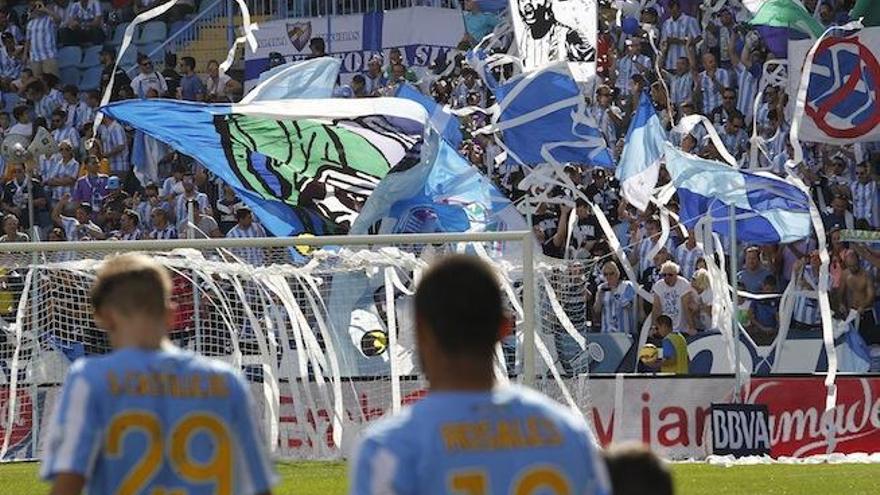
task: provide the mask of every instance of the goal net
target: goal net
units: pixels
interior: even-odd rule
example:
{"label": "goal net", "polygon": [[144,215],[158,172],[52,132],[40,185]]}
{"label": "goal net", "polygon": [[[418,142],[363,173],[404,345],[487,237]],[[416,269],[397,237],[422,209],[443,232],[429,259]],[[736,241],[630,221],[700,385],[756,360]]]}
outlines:
{"label": "goal net", "polygon": [[0,246],[0,461],[41,457],[45,428],[69,366],[76,358],[105,354],[111,350],[106,334],[94,323],[88,293],[102,260],[113,253],[136,251],[151,255],[171,272],[176,306],[170,337],[176,345],[238,366],[252,385],[267,442],[278,457],[289,459],[335,459],[346,455],[361,430],[370,423],[419,399],[426,393],[413,342],[412,294],[421,274],[436,257],[449,253],[464,253],[484,258],[496,270],[514,327],[495,352],[497,379],[535,386],[582,411],[589,395],[582,378],[574,388],[566,377],[589,370],[591,353],[581,334],[588,322],[581,290],[583,269],[533,258],[528,232],[274,239],[234,239],[175,241],[62,243]]}

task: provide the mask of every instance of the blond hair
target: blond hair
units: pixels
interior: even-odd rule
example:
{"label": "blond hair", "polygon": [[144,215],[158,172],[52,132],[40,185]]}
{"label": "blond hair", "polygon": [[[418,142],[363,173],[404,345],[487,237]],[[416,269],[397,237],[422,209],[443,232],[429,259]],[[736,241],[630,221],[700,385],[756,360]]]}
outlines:
{"label": "blond hair", "polygon": [[677,275],[680,273],[680,269],[679,265],[672,261],[666,261],[661,265],[660,269],[660,273],[663,274],[669,273]]}
{"label": "blond hair", "polygon": [[692,277],[692,287],[698,291],[701,292],[709,288],[711,284],[709,274],[707,270],[703,269],[698,269],[700,270],[695,271]]}
{"label": "blond hair", "polygon": [[159,316],[165,315],[171,299],[172,281],[167,270],[150,257],[139,254],[123,254],[105,260],[98,272],[97,277],[91,291],[92,304],[95,310],[112,309],[125,314],[145,314]]}

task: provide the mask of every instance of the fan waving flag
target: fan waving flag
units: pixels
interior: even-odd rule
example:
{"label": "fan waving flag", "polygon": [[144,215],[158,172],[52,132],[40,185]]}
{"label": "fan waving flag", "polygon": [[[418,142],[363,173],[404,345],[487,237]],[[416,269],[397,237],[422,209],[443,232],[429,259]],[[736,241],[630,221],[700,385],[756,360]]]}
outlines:
{"label": "fan waving flag", "polygon": [[797,138],[803,141],[846,144],[880,139],[880,54],[880,26],[856,31],[836,31],[821,40],[810,60],[806,61],[803,71],[798,69],[799,64],[792,64],[792,76],[802,83],[804,70],[809,70],[809,75],[802,115],[797,131]]}
{"label": "fan waving flag", "polygon": [[666,134],[647,93],[643,92],[640,97],[639,105],[628,129],[623,150],[615,174],[621,185],[621,191],[625,199],[631,204],[643,211],[647,209],[651,195],[658,179],[661,158],[663,153],[666,140]]}
{"label": "fan waving flag", "polygon": [[792,0],[768,0],[763,2],[750,23],[756,28],[768,48],[776,57],[785,58],[787,54],[787,45],[789,40],[797,40],[809,38],[817,39],[824,30],[819,22],[811,16],[799,2]]}
{"label": "fan waving flag", "polygon": [[[427,116],[422,106],[408,100],[392,98],[357,100],[311,99],[260,102],[241,105],[215,105],[152,99],[120,101],[103,107],[101,111],[195,158],[235,190],[274,235],[284,236],[298,233],[304,228],[310,231],[347,231],[369,195],[391,168],[406,161],[418,162]],[[316,216],[324,225],[309,225]]]}
{"label": "fan waving flag", "polygon": [[496,88],[495,93],[499,108],[493,117],[493,124],[490,129],[501,131],[504,145],[513,160],[524,165],[568,162],[610,168],[614,167],[614,163],[605,141],[595,123],[585,113],[585,103],[581,91],[565,63],[559,63],[534,72],[524,74]]}
{"label": "fan waving flag", "polygon": [[795,186],[771,174],[763,175],[736,169],[722,163],[703,159],[683,152],[667,143],[665,152],[666,164],[679,198],[681,220],[688,228],[692,228],[705,216],[712,218],[712,230],[721,235],[728,235],[730,224],[730,206],[735,206],[737,237],[739,241],[761,244],[788,243],[811,236],[811,222],[807,195]]}

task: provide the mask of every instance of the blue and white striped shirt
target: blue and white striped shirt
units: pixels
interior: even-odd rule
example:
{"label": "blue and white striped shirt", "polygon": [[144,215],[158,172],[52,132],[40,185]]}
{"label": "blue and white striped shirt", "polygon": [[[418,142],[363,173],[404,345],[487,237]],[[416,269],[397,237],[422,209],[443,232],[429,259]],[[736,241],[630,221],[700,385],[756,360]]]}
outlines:
{"label": "blue and white striped shirt", "polygon": [[693,95],[693,78],[691,72],[687,72],[680,76],[674,73],[669,73],[669,88],[671,95],[672,102],[676,107],[685,101],[691,100]]}
{"label": "blue and white striped shirt", "polygon": [[43,117],[47,122],[51,120],[51,113],[62,104],[51,94],[46,94],[39,100],[34,103],[34,111],[37,117]]}
{"label": "blue and white striped shirt", "polygon": [[872,228],[876,228],[880,227],[880,209],[878,209],[878,190],[877,183],[873,180],[866,183],[862,183],[857,181],[852,183],[851,187],[853,206],[853,214],[857,219],[861,218],[866,219]]}
{"label": "blue and white striped shirt", "polygon": [[[244,229],[239,223],[232,227],[226,235],[227,238],[255,238],[266,237],[266,233],[263,227],[256,222],[252,222],[250,226]],[[238,248],[229,250],[234,254],[248,263],[255,266],[262,265],[264,260],[263,248]]]}
{"label": "blue and white striped shirt", "polygon": [[690,280],[696,270],[696,262],[704,256],[703,250],[695,245],[693,249],[689,249],[686,242],[677,247],[675,254],[675,259],[680,267],[682,276]]}
{"label": "blue and white striped shirt", "polygon": [[150,232],[149,236],[151,239],[160,240],[177,239],[178,235],[177,231],[175,227],[171,225],[167,225],[165,228],[161,229],[155,228]]}
{"label": "blue and white striped shirt", "polygon": [[33,62],[39,62],[55,58],[57,53],[56,36],[57,26],[55,22],[50,16],[44,14],[31,18],[28,22],[26,27],[27,37],[29,44],[29,60]]}
{"label": "blue and white striped shirt", "polygon": [[65,20],[68,22],[74,19],[78,21],[82,24],[91,23],[96,17],[100,17],[102,13],[100,1],[95,0],[88,0],[87,4],[84,8],[80,1],[72,1],[67,8]]}
{"label": "blue and white striped shirt", "polygon": [[622,95],[630,95],[630,89],[631,79],[633,75],[643,73],[637,63],[649,70],[653,67],[651,61],[647,56],[641,54],[634,57],[627,54],[619,59],[617,65],[618,74],[615,85]]}
{"label": "blue and white striped shirt", "polygon": [[20,77],[23,66],[22,61],[9,55],[5,47],[0,46],[0,77],[12,79],[16,79]]}
{"label": "blue and white striped shirt", "polygon": [[187,221],[188,221],[188,215],[187,202],[193,200],[197,202],[198,206],[198,210],[194,214],[205,213],[209,207],[209,199],[205,193],[200,192],[196,192],[196,197],[187,199],[185,194],[178,195],[175,202],[175,207],[176,221],[178,225]]}
{"label": "blue and white striped shirt", "polygon": [[80,145],[80,139],[79,132],[72,127],[66,125],[51,132],[56,143],[60,143],[65,140],[69,140],[72,145],[74,150],[78,149]]}
{"label": "blue and white striped shirt", "polygon": [[746,125],[751,126],[751,118],[754,112],[754,104],[757,94],[758,81],[744,65],[741,63],[734,67],[737,77],[737,86],[738,90],[737,97],[737,108],[746,118]]}
{"label": "blue and white striped shirt", "polygon": [[[80,167],[79,162],[74,158],[65,163],[62,154],[58,153],[47,159],[42,161],[42,168],[41,173],[44,183],[50,179],[65,177],[69,177],[75,180],[77,179]],[[72,195],[75,183],[68,186],[45,186],[50,193],[53,200],[57,202],[66,192]]]}
{"label": "blue and white striped shirt", "polygon": [[87,120],[85,120],[87,113],[89,110],[87,106],[84,102],[79,101],[74,104],[70,104],[65,101],[61,106],[67,113],[67,120],[66,125],[71,127],[79,131]]}
{"label": "blue and white striped shirt", "polygon": [[109,152],[120,145],[124,145],[124,149],[118,154],[109,158],[110,168],[112,172],[128,173],[129,167],[129,153],[126,135],[123,127],[118,122],[114,121],[101,126],[100,135],[103,150],[106,155]]}
{"label": "blue and white striped shirt", "polygon": [[[685,14],[681,14],[677,20],[671,17],[663,22],[661,30],[661,39],[664,40],[669,37],[682,38],[688,37],[693,39],[700,35],[701,30],[696,19]],[[678,59],[687,56],[686,47],[684,44],[668,44],[667,57],[665,63],[665,68],[669,70],[674,69]]]}
{"label": "blue and white striped shirt", "polygon": [[91,107],[86,104],[84,104],[79,108],[80,116],[77,123],[77,128],[81,130],[85,124],[94,122],[97,111],[96,109]]}
{"label": "blue and white striped shirt", "polygon": [[637,293],[635,285],[631,281],[621,280],[615,289],[600,291],[602,299],[601,331],[605,333],[622,332],[630,334],[636,332],[636,299]]}
{"label": "blue and white striped shirt", "polygon": [[722,101],[722,90],[727,87],[731,87],[731,80],[730,73],[726,70],[722,68],[717,68],[715,78],[721,87],[716,87],[716,85],[706,71],[700,72],[700,87],[702,94],[702,107],[704,115],[708,115],[717,107],[721,105]]}
{"label": "blue and white striped shirt", "polygon": [[794,306],[792,318],[798,322],[809,325],[817,325],[821,323],[821,317],[817,292],[818,283],[811,265],[806,265],[803,270],[802,279],[803,285],[797,288],[802,292],[795,296]]}

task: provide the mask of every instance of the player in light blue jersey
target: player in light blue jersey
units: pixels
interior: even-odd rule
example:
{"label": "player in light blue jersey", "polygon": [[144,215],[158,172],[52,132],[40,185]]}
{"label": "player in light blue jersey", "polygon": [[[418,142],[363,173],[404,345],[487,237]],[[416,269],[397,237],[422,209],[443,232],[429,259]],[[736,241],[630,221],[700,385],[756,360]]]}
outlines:
{"label": "player in light blue jersey", "polygon": [[518,387],[499,386],[495,383],[492,361],[495,347],[503,321],[501,293],[491,269],[474,257],[453,256],[440,261],[422,279],[415,297],[417,347],[423,370],[430,384],[430,393],[416,404],[370,428],[359,445],[351,466],[350,493],[356,495],[460,494],[465,495],[569,495],[606,494],[610,492],[606,471],[584,418],[536,392]]}
{"label": "player in light blue jersey", "polygon": [[41,471],[42,477],[53,481],[52,495],[80,494],[84,487],[89,494],[178,494],[197,495],[268,494],[276,479],[262,444],[253,413],[252,400],[242,377],[231,367],[174,347],[166,337],[167,324],[172,320],[171,281],[167,272],[152,260],[142,255],[122,255],[104,262],[91,293],[97,325],[106,330],[115,352],[103,357],[77,360],[71,367],[53,417]]}

